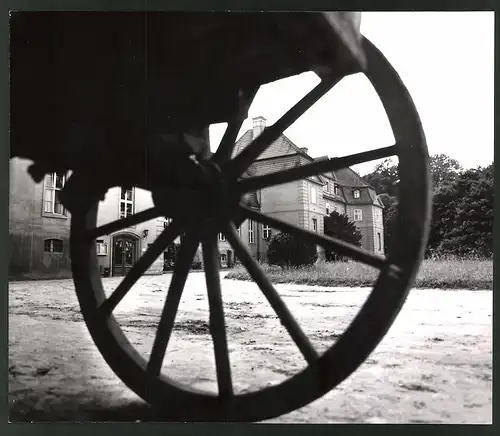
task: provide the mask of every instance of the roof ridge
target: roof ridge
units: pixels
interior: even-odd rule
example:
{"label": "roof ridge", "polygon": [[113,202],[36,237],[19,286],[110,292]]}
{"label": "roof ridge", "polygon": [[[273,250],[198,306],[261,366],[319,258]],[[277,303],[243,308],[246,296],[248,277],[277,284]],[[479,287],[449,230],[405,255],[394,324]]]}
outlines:
{"label": "roof ridge", "polygon": [[314,160],[309,154],[304,152],[301,147],[300,147],[297,145],[289,138],[283,133],[276,139],[276,141],[281,137],[282,137],[299,153],[306,155],[306,157],[310,158],[310,159]]}

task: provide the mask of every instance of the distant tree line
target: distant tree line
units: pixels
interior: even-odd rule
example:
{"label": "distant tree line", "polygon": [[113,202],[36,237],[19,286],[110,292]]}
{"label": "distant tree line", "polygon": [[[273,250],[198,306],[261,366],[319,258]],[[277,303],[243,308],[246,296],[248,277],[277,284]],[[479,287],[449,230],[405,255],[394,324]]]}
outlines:
{"label": "distant tree line", "polygon": [[[473,169],[463,169],[457,161],[444,154],[437,154],[430,157],[430,166],[432,177],[433,200],[432,219],[428,244],[426,252],[427,257],[452,255],[457,256],[491,257],[493,252],[493,164]],[[383,213],[386,253],[390,253],[395,243],[395,225],[397,206],[397,193],[398,167],[389,158],[376,166],[375,171],[362,177],[374,187],[385,207]]]}

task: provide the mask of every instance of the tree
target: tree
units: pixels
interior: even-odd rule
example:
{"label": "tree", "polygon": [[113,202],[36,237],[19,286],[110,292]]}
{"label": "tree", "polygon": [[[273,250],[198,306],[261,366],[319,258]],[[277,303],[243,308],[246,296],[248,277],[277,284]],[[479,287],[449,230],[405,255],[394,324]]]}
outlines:
{"label": "tree", "polygon": [[[435,154],[430,157],[430,170],[432,179],[433,197],[433,209],[431,227],[426,255],[437,254],[471,255],[488,256],[492,251],[493,180],[493,166],[468,170],[463,170],[458,161],[444,154]],[[397,187],[395,183],[398,178],[398,168],[390,159],[386,159],[380,164],[376,166],[373,172],[362,177],[374,187],[385,207],[383,213],[386,254],[390,253],[394,244],[397,202]]]}
{"label": "tree", "polygon": [[448,232],[452,229],[455,210],[457,209],[457,202],[462,194],[459,193],[451,184],[447,183],[437,188],[433,196],[432,209],[432,218],[428,241],[427,250],[426,254],[429,255],[436,251],[441,242],[445,237]]}
{"label": "tree", "polygon": [[[339,213],[336,211],[332,211],[328,216],[324,217],[324,231],[325,235],[333,237],[352,244],[354,245],[361,246],[361,242],[362,236],[360,232],[353,222],[350,221],[347,215]],[[329,249],[325,249],[325,258],[327,262],[342,260],[344,258],[338,255],[334,250]]]}
{"label": "tree", "polygon": [[389,204],[383,211],[384,238],[384,242],[385,254],[390,255],[397,240],[396,226],[397,218],[397,214],[398,204],[394,197],[390,197],[395,200]]}
{"label": "tree", "polygon": [[[398,171],[398,165],[390,159],[386,159],[376,166],[373,172],[362,177],[375,189],[378,194],[387,194],[394,197],[397,193],[396,183],[399,178]],[[458,161],[444,154],[436,154],[429,157],[430,170],[433,184],[433,188],[439,187],[445,183],[450,183],[459,175],[462,169]]]}
{"label": "tree", "polygon": [[493,165],[484,168],[480,167],[463,171],[450,182],[446,182],[438,188],[433,200],[433,218],[429,240],[427,254],[434,253],[438,255],[449,254],[460,256],[476,255],[482,257],[491,257],[493,250],[493,239],[492,235],[493,219]]}
{"label": "tree", "polygon": [[453,182],[462,170],[462,168],[458,161],[444,154],[435,154],[430,157],[430,169],[432,177],[433,187],[435,188],[441,186],[446,183],[450,183]]}
{"label": "tree", "polygon": [[390,195],[386,193],[383,193],[378,196],[384,207],[384,208],[388,208],[389,207],[393,204],[397,202],[397,198],[394,196],[390,196]]}
{"label": "tree", "polygon": [[396,191],[395,184],[399,178],[398,173],[398,165],[394,163],[392,159],[388,158],[376,166],[373,172],[363,176],[363,179],[367,181],[375,190],[377,194],[387,194],[390,196],[396,195]]}
{"label": "tree", "polygon": [[283,266],[293,266],[312,265],[317,259],[317,247],[307,239],[284,233],[276,233],[271,239],[268,246],[267,257],[269,264]]}

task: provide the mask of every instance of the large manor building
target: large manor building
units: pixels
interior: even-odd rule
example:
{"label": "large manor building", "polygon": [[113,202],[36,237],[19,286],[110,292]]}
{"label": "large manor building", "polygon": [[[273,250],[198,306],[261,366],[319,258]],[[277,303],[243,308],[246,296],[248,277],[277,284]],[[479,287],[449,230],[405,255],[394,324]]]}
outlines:
{"label": "large manor building", "polygon": [[[9,278],[50,278],[71,276],[69,249],[70,216],[60,203],[59,196],[68,174],[48,174],[40,184],[35,184],[27,172],[29,161],[16,158],[10,160],[10,190],[9,217],[10,253]],[[346,214],[362,233],[362,248],[377,254],[384,254],[382,204],[373,188],[354,171],[347,168],[316,176],[260,190],[252,194],[253,207],[264,213],[312,231],[323,233],[323,218],[334,210]],[[163,230],[167,223],[166,219],[161,217],[101,238],[97,242],[97,253],[102,275],[119,276],[125,274],[140,256]],[[265,174],[299,166],[328,157],[312,158],[306,148],[300,148],[282,134],[258,159],[249,169],[251,175]],[[153,206],[151,193],[138,188],[129,189],[112,188],[99,206],[98,225],[113,221]],[[240,236],[258,260],[265,261],[268,241],[275,230],[247,219],[238,230]],[[263,131],[266,121],[264,117],[255,117],[253,121],[253,128],[245,132],[235,144],[234,154],[238,153]],[[234,260],[233,250],[223,236],[219,234],[219,246],[221,266],[231,265]],[[152,266],[147,273],[162,274],[164,263],[162,255]],[[201,251],[196,255],[195,262],[201,262]]]}

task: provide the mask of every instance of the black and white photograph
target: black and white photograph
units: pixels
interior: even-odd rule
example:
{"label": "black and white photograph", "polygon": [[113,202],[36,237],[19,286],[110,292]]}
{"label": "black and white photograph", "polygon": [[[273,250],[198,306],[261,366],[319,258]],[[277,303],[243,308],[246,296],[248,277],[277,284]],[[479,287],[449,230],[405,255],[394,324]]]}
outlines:
{"label": "black and white photograph", "polygon": [[495,13],[491,11],[318,11],[314,12],[48,11],[10,10],[9,23],[10,122],[8,276],[8,410],[10,422],[227,422],[345,424],[492,424],[493,218]]}

